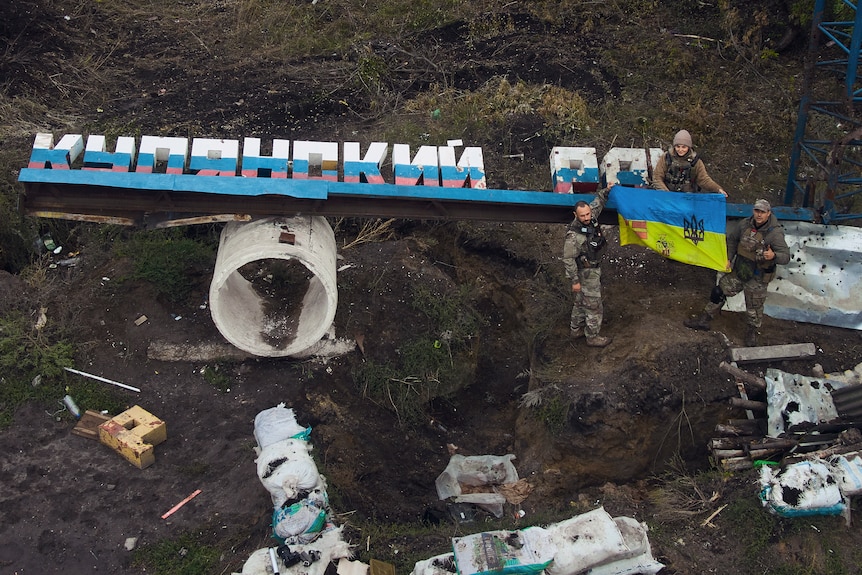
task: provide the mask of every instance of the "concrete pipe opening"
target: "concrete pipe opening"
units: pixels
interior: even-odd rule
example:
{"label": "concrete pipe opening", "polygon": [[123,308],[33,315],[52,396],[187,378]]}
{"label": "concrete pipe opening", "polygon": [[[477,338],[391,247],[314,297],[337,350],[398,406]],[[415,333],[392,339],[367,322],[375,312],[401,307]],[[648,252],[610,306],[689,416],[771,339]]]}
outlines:
{"label": "concrete pipe opening", "polygon": [[337,305],[336,264],[336,246],[333,230],[322,216],[298,216],[290,218],[268,218],[247,223],[229,222],[222,231],[214,274],[209,293],[211,314],[216,327],[227,340],[238,348],[251,354],[266,357],[298,356],[319,342],[332,326]]}

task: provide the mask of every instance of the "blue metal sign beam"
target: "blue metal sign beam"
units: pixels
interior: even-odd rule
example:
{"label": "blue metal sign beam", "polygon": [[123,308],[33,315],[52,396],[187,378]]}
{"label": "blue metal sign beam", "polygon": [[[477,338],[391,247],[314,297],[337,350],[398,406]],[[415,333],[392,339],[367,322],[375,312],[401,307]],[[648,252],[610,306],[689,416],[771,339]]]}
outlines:
{"label": "blue metal sign beam", "polygon": [[[337,182],[333,181],[126,173],[33,169],[21,169],[19,179],[26,187],[25,208],[30,215],[102,222],[107,218],[119,218],[144,226],[184,219],[191,215],[249,214],[258,216],[308,214],[347,217],[390,217],[414,219],[451,219],[561,223],[571,221],[574,204],[580,200],[590,202],[594,194],[567,194],[539,191],[457,188]],[[817,221],[817,213],[812,209],[775,206],[774,211],[781,220]],[[751,214],[752,205],[727,203],[727,217],[746,217]],[[601,221],[616,224],[615,204],[612,197]]]}

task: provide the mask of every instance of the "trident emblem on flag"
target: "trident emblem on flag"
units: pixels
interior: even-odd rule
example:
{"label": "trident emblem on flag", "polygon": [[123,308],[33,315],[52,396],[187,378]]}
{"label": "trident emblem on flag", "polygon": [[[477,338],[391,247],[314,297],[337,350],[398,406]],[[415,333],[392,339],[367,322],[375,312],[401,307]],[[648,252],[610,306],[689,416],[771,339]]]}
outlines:
{"label": "trident emblem on flag", "polygon": [[691,241],[696,245],[705,239],[704,219],[699,219],[694,215],[689,218],[683,218],[684,238]]}

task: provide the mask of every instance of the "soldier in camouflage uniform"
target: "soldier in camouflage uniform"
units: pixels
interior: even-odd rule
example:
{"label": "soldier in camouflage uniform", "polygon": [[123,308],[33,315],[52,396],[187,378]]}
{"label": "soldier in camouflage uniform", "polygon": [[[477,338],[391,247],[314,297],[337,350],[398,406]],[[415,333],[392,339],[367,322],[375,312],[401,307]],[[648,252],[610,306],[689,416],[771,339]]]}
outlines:
{"label": "soldier in camouflage uniform", "polygon": [[768,284],[775,276],[777,265],[785,265],[791,259],[783,228],[772,212],[768,201],[761,199],[754,203],[752,216],[730,224],[726,236],[728,260],[727,268],[732,270],[720,279],[718,285],[714,287],[709,302],[700,316],[685,321],[684,325],[692,329],[709,330],[711,321],[728,298],[743,290],[745,299],[747,331],[745,341],[746,346],[756,346],[762,319]]}
{"label": "soldier in camouflage uniform", "polygon": [[596,198],[589,204],[583,201],[576,202],[574,211],[575,219],[568,225],[563,252],[566,277],[570,279],[574,300],[570,321],[571,333],[574,338],[586,337],[587,345],[593,347],[605,347],[611,342],[611,338],[598,335],[602,325],[603,309],[601,290],[601,259],[606,247],[606,241],[597,222],[598,217],[606,203],[610,186],[599,192]]}
{"label": "soldier in camouflage uniform", "polygon": [[713,180],[708,173],[700,156],[692,148],[692,138],[688,130],[680,130],[674,137],[672,145],[660,158],[653,171],[653,189],[680,192],[714,192],[728,196],[722,186]]}

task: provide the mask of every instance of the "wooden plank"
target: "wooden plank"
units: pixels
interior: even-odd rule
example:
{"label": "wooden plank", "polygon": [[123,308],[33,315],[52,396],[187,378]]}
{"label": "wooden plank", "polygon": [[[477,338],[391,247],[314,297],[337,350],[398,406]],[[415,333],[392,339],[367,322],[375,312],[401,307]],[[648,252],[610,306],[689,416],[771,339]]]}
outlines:
{"label": "wooden plank", "polygon": [[[747,402],[750,401],[742,381],[737,380],[737,383],[736,383],[741,399]],[[755,419],[753,411],[750,407],[746,409],[746,413],[747,419],[751,420]]]}
{"label": "wooden plank", "polygon": [[87,410],[72,430],[73,434],[98,441],[98,426],[111,418],[111,417],[92,410]]}
{"label": "wooden plank", "polygon": [[730,351],[732,361],[740,363],[774,360],[797,359],[803,359],[815,356],[816,352],[814,343],[805,343],[803,344],[784,344],[780,345],[740,348],[732,348]]}

